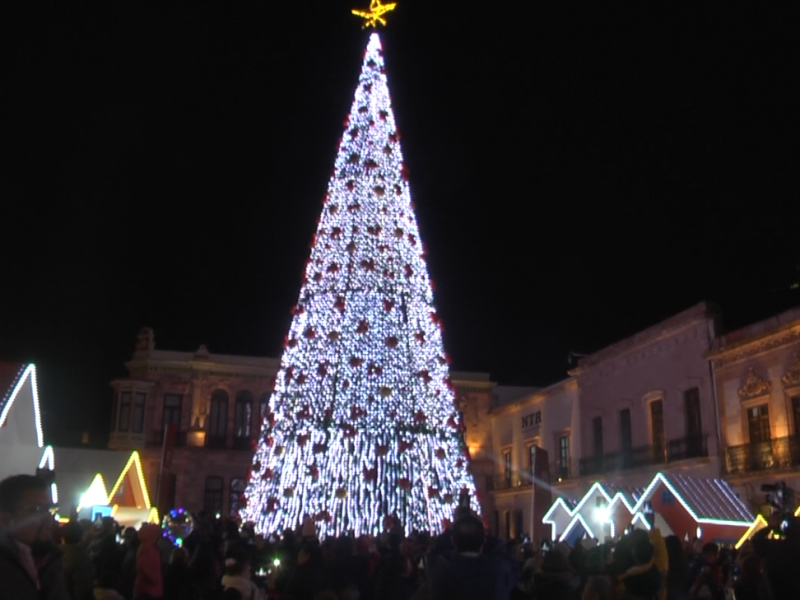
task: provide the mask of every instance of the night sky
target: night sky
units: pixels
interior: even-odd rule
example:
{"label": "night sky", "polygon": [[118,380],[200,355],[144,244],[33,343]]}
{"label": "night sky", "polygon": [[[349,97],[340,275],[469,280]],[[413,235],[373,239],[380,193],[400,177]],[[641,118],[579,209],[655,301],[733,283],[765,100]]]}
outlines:
{"label": "night sky", "polygon": [[[590,353],[705,299],[719,302],[730,329],[800,304],[800,293],[789,288],[800,279],[796,34],[789,6],[675,6],[671,3],[508,3],[486,4],[402,0],[382,35],[390,85],[420,227],[454,369],[490,372],[499,383],[543,385],[565,376],[568,352]],[[279,355],[343,124],[352,99],[367,35],[349,11],[354,1],[266,2],[34,2],[10,0],[0,7],[3,59],[0,183],[3,261],[0,358],[37,362],[49,426],[105,432],[110,414],[110,379],[123,375],[140,327],[154,327],[158,348],[192,351],[204,342],[213,353]]]}

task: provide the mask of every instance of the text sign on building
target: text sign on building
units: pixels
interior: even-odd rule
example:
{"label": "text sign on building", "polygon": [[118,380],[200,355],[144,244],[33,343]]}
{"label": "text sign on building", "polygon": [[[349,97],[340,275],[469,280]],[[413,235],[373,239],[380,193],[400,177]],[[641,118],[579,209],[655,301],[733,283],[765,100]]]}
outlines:
{"label": "text sign on building", "polygon": [[538,428],[541,424],[542,419],[542,415],[541,411],[537,411],[523,416],[521,418],[521,427],[523,431],[530,430],[528,429]]}

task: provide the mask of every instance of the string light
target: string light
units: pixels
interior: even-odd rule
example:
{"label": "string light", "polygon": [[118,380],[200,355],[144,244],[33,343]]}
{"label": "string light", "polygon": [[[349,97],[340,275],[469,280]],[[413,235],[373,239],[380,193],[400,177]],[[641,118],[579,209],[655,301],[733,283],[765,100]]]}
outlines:
{"label": "string light", "polygon": [[377,24],[386,25],[386,21],[384,15],[392,11],[396,8],[396,3],[383,4],[378,0],[371,0],[369,10],[365,11],[353,9],[351,13],[362,18],[365,20],[365,21],[361,28],[377,28]]}
{"label": "string light", "polygon": [[379,36],[373,32],[367,46],[355,96],[335,162],[274,389],[262,428],[263,436],[256,451],[241,518],[255,523],[257,530],[270,533],[298,526],[307,515],[316,521],[319,535],[379,533],[385,515],[396,515],[408,529],[441,531],[443,519],[452,519],[454,507],[464,489],[470,495],[471,509],[479,511],[462,432],[463,424],[457,409],[442,341],[441,328],[414,213],[387,84]]}

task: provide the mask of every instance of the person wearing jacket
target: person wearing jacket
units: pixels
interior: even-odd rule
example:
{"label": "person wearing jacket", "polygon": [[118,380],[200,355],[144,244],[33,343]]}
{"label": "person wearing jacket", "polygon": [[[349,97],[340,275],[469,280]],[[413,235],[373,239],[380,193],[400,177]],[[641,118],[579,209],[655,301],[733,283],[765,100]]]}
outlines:
{"label": "person wearing jacket", "polygon": [[157,543],[162,531],[158,525],[148,523],[143,524],[138,534],[140,543],[136,558],[136,577],[133,596],[134,600],[156,600],[163,597],[163,586],[161,568],[161,558]]}

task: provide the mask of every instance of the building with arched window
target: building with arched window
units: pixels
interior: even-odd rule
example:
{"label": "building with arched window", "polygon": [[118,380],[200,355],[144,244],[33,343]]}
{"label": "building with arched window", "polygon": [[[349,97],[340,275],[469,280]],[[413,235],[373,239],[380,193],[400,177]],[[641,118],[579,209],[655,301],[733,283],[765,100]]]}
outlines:
{"label": "building with arched window", "polygon": [[[193,353],[156,349],[152,330],[144,329],[140,334],[135,352],[126,365],[129,376],[113,381],[113,414],[109,446],[114,449],[139,450],[148,487],[160,512],[173,507],[182,507],[195,511],[204,510],[212,514],[228,514],[237,512],[252,457],[252,451],[261,427],[263,409],[268,402],[280,361],[270,358],[212,354],[203,346]],[[255,397],[260,400],[255,411]]]}

